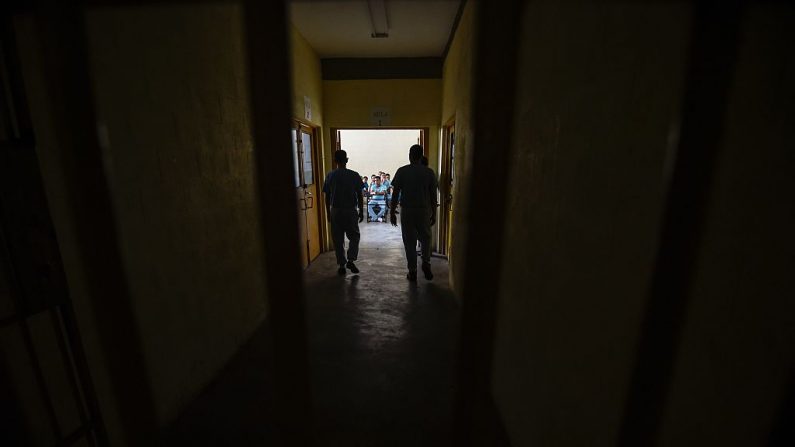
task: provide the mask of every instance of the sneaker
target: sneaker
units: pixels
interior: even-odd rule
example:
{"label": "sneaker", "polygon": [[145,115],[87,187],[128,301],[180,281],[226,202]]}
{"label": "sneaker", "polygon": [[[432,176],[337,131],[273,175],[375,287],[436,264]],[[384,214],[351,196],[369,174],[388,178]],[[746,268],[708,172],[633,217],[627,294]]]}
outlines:
{"label": "sneaker", "polygon": [[432,280],[433,276],[430,263],[423,263],[422,265],[422,269],[426,280]]}
{"label": "sneaker", "polygon": [[352,273],[357,274],[360,272],[360,271],[352,261],[348,261],[346,265],[347,268],[351,270]]}
{"label": "sneaker", "polygon": [[345,265],[340,265],[338,269],[338,275],[343,276],[346,274],[346,269]]}
{"label": "sneaker", "polygon": [[415,271],[409,271],[407,275],[407,279],[410,281],[415,282],[417,281],[417,272]]}

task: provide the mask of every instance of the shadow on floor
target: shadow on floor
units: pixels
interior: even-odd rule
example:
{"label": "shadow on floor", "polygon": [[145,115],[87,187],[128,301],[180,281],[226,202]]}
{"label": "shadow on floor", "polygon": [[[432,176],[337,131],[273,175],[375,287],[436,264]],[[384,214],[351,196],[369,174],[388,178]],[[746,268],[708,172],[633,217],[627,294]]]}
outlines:
{"label": "shadow on floor", "polygon": [[[363,246],[358,263],[360,275],[337,276],[334,253],[323,254],[306,270],[307,320],[314,415],[314,435],[317,445],[330,446],[436,445],[450,443],[459,323],[459,304],[448,286],[447,262],[434,259],[435,280],[410,283],[405,278],[406,265],[402,248],[395,243],[400,231],[386,224],[362,224]],[[275,428],[268,423],[273,420],[267,328],[263,326],[239,352],[220,376],[184,413],[169,431],[167,439],[170,445],[283,445]]]}

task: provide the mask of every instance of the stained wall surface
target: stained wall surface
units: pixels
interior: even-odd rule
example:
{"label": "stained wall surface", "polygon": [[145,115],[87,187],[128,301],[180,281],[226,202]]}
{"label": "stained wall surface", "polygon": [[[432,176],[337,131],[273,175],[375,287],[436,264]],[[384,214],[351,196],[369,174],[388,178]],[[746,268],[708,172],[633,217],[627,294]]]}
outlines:
{"label": "stained wall surface", "polygon": [[465,255],[465,240],[467,228],[466,215],[468,203],[467,198],[467,178],[471,168],[471,144],[473,132],[472,111],[473,66],[474,58],[475,21],[477,6],[477,1],[467,1],[443,65],[441,114],[439,120],[444,125],[455,119],[455,129],[456,141],[455,168],[453,190],[453,218],[449,256],[451,285],[456,288],[456,278],[461,277],[464,264],[462,260]]}
{"label": "stained wall surface", "polygon": [[611,5],[529,2],[522,18],[510,164],[509,189],[506,212],[501,279],[495,348],[493,394],[513,445],[614,445],[634,361],[636,344],[655,252],[665,183],[666,154],[673,144],[682,91],[691,13],[686,5]]}
{"label": "stained wall surface", "polygon": [[97,9],[86,14],[89,56],[101,137],[103,141],[125,263],[158,419],[166,424],[212,379],[267,314],[253,171],[252,147],[241,8],[235,4],[203,5]]}
{"label": "stained wall surface", "polygon": [[795,112],[795,56],[785,42],[795,41],[795,13],[789,6],[768,4],[748,7],[742,28],[736,68],[729,93],[719,158],[712,184],[705,226],[705,235],[700,247],[693,285],[670,395],[662,426],[661,446],[698,445],[708,444],[728,446],[773,445],[771,432],[792,430],[792,413],[782,413],[787,399],[795,400],[795,301],[792,294],[795,289],[795,202],[791,199],[795,186],[795,138],[791,129]]}
{"label": "stained wall surface", "polygon": [[[314,50],[299,32],[295,26],[290,24],[290,40],[291,77],[293,93],[293,116],[315,126],[319,127],[323,125],[323,97],[320,60]],[[306,99],[308,99],[311,118],[307,119],[305,115],[306,109]]]}

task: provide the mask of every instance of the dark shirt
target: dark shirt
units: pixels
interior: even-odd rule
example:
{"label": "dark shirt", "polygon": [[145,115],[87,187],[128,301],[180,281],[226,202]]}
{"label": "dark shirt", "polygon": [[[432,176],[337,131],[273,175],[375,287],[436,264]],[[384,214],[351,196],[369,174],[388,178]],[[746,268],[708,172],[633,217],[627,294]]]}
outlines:
{"label": "dark shirt", "polygon": [[392,187],[396,189],[400,189],[400,203],[402,207],[409,208],[435,208],[437,200],[437,181],[434,173],[430,168],[417,164],[411,164],[402,167],[397,170],[391,183]]}
{"label": "dark shirt", "polygon": [[361,176],[356,172],[343,167],[330,172],[327,176],[324,184],[323,191],[326,194],[328,203],[332,208],[357,208],[359,203],[358,197],[363,187]]}

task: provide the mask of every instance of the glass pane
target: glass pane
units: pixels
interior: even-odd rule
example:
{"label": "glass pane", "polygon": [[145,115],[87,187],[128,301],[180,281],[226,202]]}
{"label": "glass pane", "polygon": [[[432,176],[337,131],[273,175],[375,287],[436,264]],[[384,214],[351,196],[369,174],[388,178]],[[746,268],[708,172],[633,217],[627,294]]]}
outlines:
{"label": "glass pane", "polygon": [[306,133],[302,132],[303,160],[303,166],[304,180],[305,184],[314,184],[313,174],[312,153],[312,138],[311,134]]}
{"label": "glass pane", "polygon": [[292,149],[294,169],[294,177],[295,187],[299,187],[301,184],[300,182],[299,165],[298,147],[297,140],[297,131],[292,128],[291,133]]}

